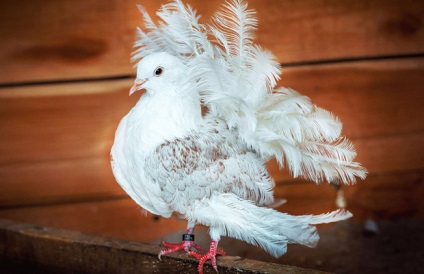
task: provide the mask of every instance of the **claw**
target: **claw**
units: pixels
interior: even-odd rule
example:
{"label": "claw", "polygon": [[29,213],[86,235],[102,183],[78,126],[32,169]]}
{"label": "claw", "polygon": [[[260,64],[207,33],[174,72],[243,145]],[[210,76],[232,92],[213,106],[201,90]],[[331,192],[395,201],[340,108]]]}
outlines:
{"label": "claw", "polygon": [[161,260],[161,256],[164,255],[176,252],[181,250],[185,250],[187,253],[191,252],[190,248],[194,248],[199,251],[201,250],[201,247],[193,242],[194,241],[182,241],[181,243],[175,244],[166,242],[162,242],[162,245],[166,247],[167,247],[167,249],[160,251],[158,255],[158,259]]}
{"label": "claw", "polygon": [[212,267],[213,267],[218,274],[218,270],[216,262],[216,256],[219,255],[225,255],[225,251],[223,250],[217,250],[218,241],[212,241],[208,253],[204,254],[200,254],[194,251],[189,251],[188,254],[194,257],[199,260],[198,271],[199,274],[203,274],[203,268],[204,264],[207,260],[211,260]]}

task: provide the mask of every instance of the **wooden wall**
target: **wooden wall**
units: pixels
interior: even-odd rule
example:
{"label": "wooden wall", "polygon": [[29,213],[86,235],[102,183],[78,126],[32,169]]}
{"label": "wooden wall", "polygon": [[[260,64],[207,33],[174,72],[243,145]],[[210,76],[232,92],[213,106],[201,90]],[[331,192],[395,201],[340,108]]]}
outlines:
{"label": "wooden wall", "polygon": [[[134,78],[134,71],[129,61],[136,27],[142,23],[135,4],[140,2],[152,14],[166,1],[118,0],[103,1],[95,0],[78,1],[70,0],[28,0],[19,2],[2,1],[0,23],[0,170],[0,217],[135,239],[150,240],[185,226],[179,221],[158,219],[149,215],[147,219],[114,181],[109,164],[109,151],[118,122],[138,99],[136,95],[128,98],[128,91]],[[311,97],[314,102],[336,114],[344,122],[344,132],[355,144],[360,162],[369,170],[368,178],[354,186],[343,187],[348,205],[358,218],[376,217],[424,216],[424,181],[424,107],[424,2],[412,0],[250,0],[250,7],[256,9],[259,20],[258,43],[274,52],[283,67],[282,85],[293,88]],[[317,213],[335,208],[336,191],[327,185],[317,186],[292,178],[286,173],[277,169],[274,162],[268,165],[277,182],[276,195],[289,200],[280,210],[298,214]],[[186,0],[197,9],[206,23],[221,1]]]}

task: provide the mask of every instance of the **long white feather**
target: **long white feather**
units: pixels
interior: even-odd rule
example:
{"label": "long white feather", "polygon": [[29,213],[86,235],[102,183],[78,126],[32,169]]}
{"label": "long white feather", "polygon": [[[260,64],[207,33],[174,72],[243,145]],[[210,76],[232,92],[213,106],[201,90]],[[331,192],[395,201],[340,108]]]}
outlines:
{"label": "long white feather", "polygon": [[229,2],[225,3],[222,10],[216,13],[213,19],[214,24],[210,28],[212,33],[215,35],[219,42],[226,50],[227,55],[237,57],[240,63],[251,54],[252,54],[254,33],[257,25],[257,20],[254,16],[255,12],[252,10],[247,10],[247,5],[240,0],[232,0]]}
{"label": "long white feather", "polygon": [[314,225],[319,224],[339,221],[347,219],[353,215],[349,212],[344,210],[337,210],[326,214],[316,215],[293,216],[279,212],[270,208],[258,207],[249,201],[240,199],[234,194],[226,193],[220,195],[214,196],[207,200],[196,203],[190,212],[187,216],[189,221],[203,224],[210,227],[210,234],[213,239],[218,239],[223,235],[239,239],[251,244],[258,245],[272,255],[278,257],[284,254],[287,250],[287,243],[293,243],[302,244],[313,248],[317,243],[319,239],[316,229]]}

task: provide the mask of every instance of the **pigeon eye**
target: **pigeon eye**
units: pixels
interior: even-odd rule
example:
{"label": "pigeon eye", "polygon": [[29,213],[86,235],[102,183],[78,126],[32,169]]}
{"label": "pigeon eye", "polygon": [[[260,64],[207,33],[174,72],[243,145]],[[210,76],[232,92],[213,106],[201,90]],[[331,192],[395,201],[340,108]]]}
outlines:
{"label": "pigeon eye", "polygon": [[161,67],[159,67],[155,69],[154,74],[155,76],[159,76],[163,74],[163,68]]}

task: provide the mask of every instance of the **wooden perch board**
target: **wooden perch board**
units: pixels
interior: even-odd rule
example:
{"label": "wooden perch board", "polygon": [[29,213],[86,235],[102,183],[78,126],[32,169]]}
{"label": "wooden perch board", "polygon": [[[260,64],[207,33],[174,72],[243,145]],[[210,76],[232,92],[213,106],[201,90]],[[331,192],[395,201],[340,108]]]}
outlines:
{"label": "wooden perch board", "polygon": [[[176,253],[168,256],[164,256],[161,262],[156,255],[162,249],[158,246],[148,245],[119,239],[107,238],[75,232],[33,225],[22,224],[0,219],[0,265],[2,270],[23,273],[59,273],[63,274],[72,273],[175,273],[197,273],[197,261],[183,253]],[[250,274],[272,273],[303,274],[319,274],[324,272],[277,264],[244,259],[237,257],[223,256],[218,258],[218,269],[221,274],[243,273]],[[205,264],[205,273],[217,273],[209,264]]]}

